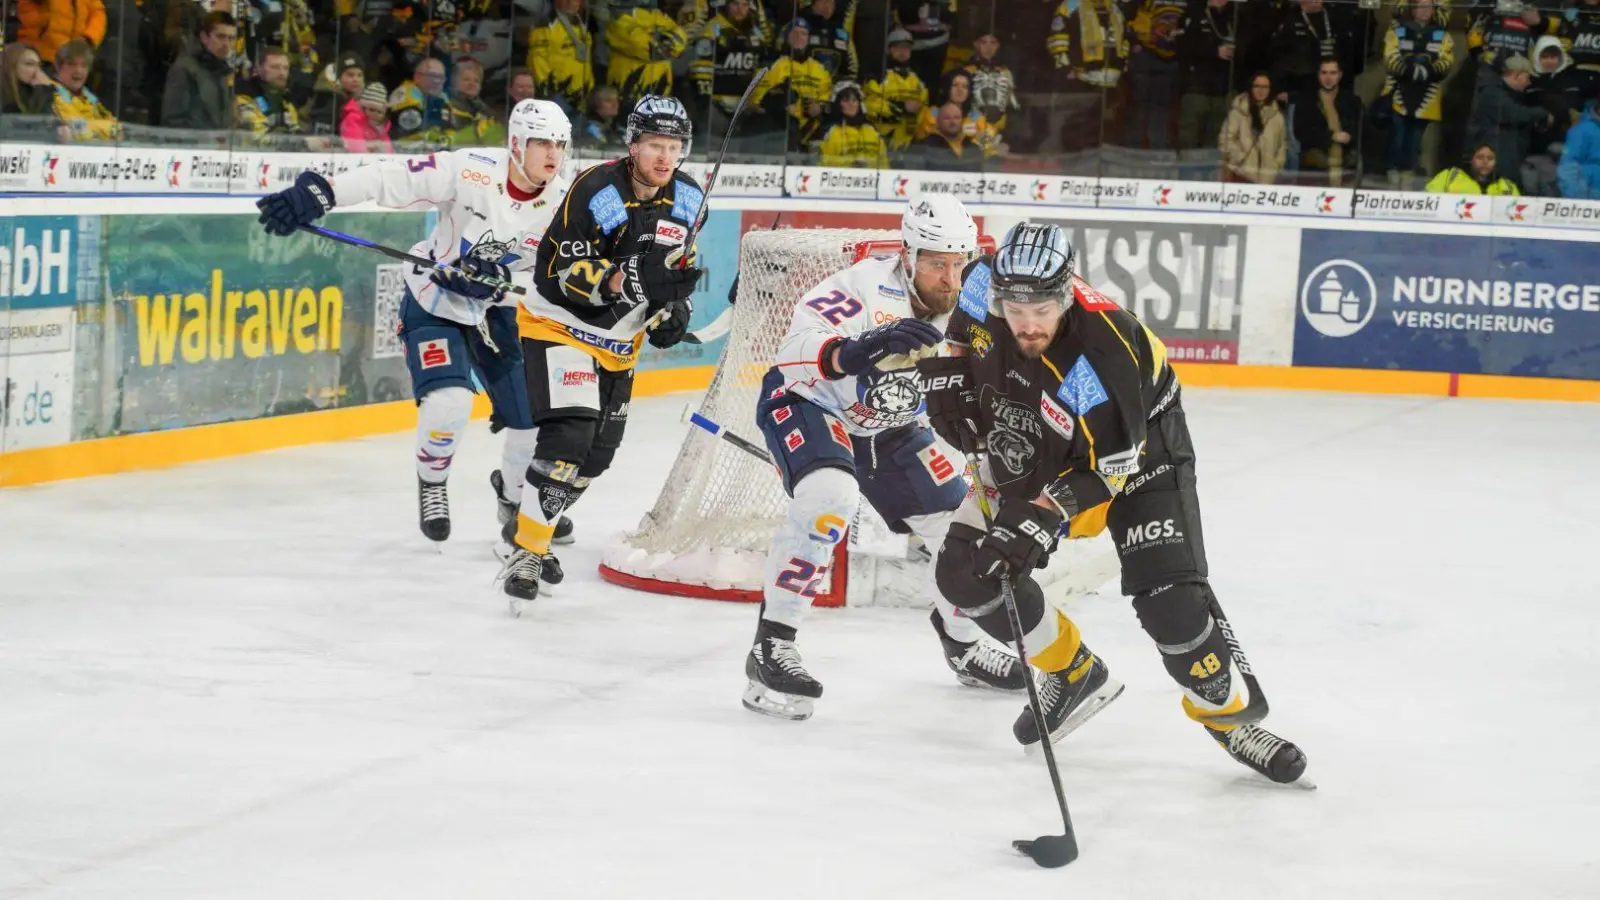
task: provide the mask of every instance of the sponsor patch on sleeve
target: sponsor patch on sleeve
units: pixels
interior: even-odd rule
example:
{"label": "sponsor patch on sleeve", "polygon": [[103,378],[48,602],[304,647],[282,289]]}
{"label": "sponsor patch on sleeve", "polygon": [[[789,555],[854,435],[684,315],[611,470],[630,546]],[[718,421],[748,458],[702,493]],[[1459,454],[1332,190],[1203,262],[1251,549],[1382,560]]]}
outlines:
{"label": "sponsor patch on sleeve", "polygon": [[422,342],[418,346],[418,353],[421,369],[429,369],[449,365],[451,361],[448,343],[445,339],[436,339]]}
{"label": "sponsor patch on sleeve", "polygon": [[657,222],[655,233],[655,244],[662,246],[677,246],[683,243],[687,235],[687,228],[680,224],[667,220],[661,220]]}
{"label": "sponsor patch on sleeve", "polygon": [[1074,276],[1073,285],[1077,301],[1084,309],[1097,312],[1118,309],[1118,305],[1108,297],[1081,279]]}
{"label": "sponsor patch on sleeve", "polygon": [[675,193],[672,214],[674,218],[686,223],[693,223],[703,201],[704,194],[700,189],[684,181],[678,181],[674,183]]}
{"label": "sponsor patch on sleeve", "polygon": [[1040,393],[1040,412],[1047,425],[1069,441],[1073,438],[1075,431],[1075,423],[1073,417],[1052,400],[1047,393]]}
{"label": "sponsor patch on sleeve", "polygon": [[616,185],[607,185],[604,189],[593,196],[588,204],[591,214],[602,233],[609,235],[626,221],[627,215],[625,204]]}
{"label": "sponsor patch on sleeve", "polygon": [[796,450],[804,444],[805,440],[804,436],[800,430],[796,429],[791,431],[785,436],[784,441],[785,446],[788,451],[792,452]]}
{"label": "sponsor patch on sleeve", "polygon": [[1094,408],[1108,401],[1109,397],[1094,369],[1085,356],[1080,356],[1068,372],[1056,394],[1076,416],[1083,416]]}
{"label": "sponsor patch on sleeve", "polygon": [[959,299],[959,307],[978,323],[986,321],[989,308],[989,298],[991,275],[990,267],[985,262],[975,265],[963,283]]}

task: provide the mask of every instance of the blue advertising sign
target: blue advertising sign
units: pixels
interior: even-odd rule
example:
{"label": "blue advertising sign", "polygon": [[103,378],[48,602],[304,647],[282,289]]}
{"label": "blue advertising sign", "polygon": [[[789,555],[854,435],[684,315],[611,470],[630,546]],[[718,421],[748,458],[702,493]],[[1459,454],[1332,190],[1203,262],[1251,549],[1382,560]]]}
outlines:
{"label": "blue advertising sign", "polygon": [[79,218],[75,216],[19,216],[0,219],[0,307],[27,309],[75,305],[77,301]]}
{"label": "blue advertising sign", "polygon": [[[738,269],[741,217],[740,211],[712,211],[697,238],[697,263],[706,273],[692,299],[694,310],[690,325],[691,330],[704,327],[717,317],[727,306],[727,296]],[[637,367],[640,371],[714,365],[720,359],[724,338],[702,345],[682,343],[664,351],[646,344],[642,349]]]}
{"label": "blue advertising sign", "polygon": [[1295,365],[1570,378],[1600,380],[1600,248],[1593,244],[1512,237],[1483,237],[1307,230],[1302,235],[1293,360]]}

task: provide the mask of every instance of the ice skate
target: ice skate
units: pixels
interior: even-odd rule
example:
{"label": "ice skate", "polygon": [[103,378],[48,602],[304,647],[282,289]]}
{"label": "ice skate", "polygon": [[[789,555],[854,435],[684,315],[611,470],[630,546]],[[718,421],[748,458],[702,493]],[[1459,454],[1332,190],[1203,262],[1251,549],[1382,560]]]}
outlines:
{"label": "ice skate", "polygon": [[527,606],[538,598],[540,592],[543,558],[519,547],[514,552],[502,570],[503,590],[509,598],[509,609],[512,617],[521,617]]}
{"label": "ice skate", "polygon": [[931,621],[939,637],[946,663],[955,674],[959,682],[966,686],[1002,691],[1021,691],[1025,689],[1029,670],[1013,653],[991,640],[982,639],[966,643],[956,641],[948,635],[939,612],[935,610],[931,615]]}
{"label": "ice skate", "polygon": [[[1099,712],[1122,693],[1124,685],[1109,677],[1108,667],[1097,657],[1093,657],[1089,670],[1074,682],[1068,682],[1068,673],[1079,670],[1091,655],[1082,647],[1071,665],[1062,671],[1047,673],[1039,680],[1039,696],[1051,742],[1056,743]],[[1013,726],[1015,738],[1030,752],[1037,748],[1040,739],[1036,722],[1031,707],[1026,707]]]}
{"label": "ice skate", "polygon": [[1207,733],[1234,759],[1275,783],[1296,785],[1313,791],[1317,785],[1302,777],[1307,765],[1307,758],[1297,745],[1278,736],[1258,725],[1248,724],[1224,731],[1206,727]]}
{"label": "ice skate", "polygon": [[451,532],[451,523],[446,482],[430,483],[418,478],[419,495],[419,525],[424,536],[433,541],[440,542],[447,540]]}
{"label": "ice skate", "polygon": [[794,643],[795,629],[762,619],[756,640],[746,660],[745,670],[749,683],[743,697],[743,705],[752,711],[783,719],[804,720],[813,714],[813,701],[821,696],[823,688],[804,668]]}
{"label": "ice skate", "polygon": [[[519,510],[519,505],[507,499],[503,477],[499,469],[490,472],[490,481],[496,497],[498,519],[503,529],[509,523],[515,523]],[[562,515],[558,520],[551,544],[562,545],[574,543],[574,525],[569,517]],[[510,542],[507,538],[506,543],[496,547],[496,553],[503,562],[510,554]]]}

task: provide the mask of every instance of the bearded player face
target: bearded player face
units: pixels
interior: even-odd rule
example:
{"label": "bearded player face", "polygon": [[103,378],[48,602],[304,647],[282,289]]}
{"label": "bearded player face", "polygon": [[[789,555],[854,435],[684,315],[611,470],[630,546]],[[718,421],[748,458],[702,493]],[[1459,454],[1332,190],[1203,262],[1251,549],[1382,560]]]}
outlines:
{"label": "bearded player face", "polygon": [[1061,326],[1064,310],[1058,302],[1022,302],[1006,300],[1001,303],[1002,313],[1024,356],[1030,359],[1036,359],[1042,356],[1055,337]]}
{"label": "bearded player face", "polygon": [[957,252],[940,252],[923,250],[918,252],[913,275],[913,284],[917,297],[926,308],[935,315],[948,314],[954,307],[961,289],[961,273],[968,260],[968,255]]}

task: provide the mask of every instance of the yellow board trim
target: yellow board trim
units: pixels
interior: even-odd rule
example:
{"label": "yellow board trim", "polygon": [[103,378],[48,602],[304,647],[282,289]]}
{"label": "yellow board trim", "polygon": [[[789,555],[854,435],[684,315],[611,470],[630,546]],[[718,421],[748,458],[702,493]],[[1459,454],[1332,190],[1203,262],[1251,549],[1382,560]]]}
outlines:
{"label": "yellow board trim", "polygon": [[[0,488],[163,467],[304,445],[345,440],[414,429],[417,422],[415,402],[407,400],[330,410],[82,441],[59,446],[0,453]],[[702,389],[709,385],[715,365],[637,372],[633,392],[635,397]],[[476,395],[473,418],[487,418],[490,409],[486,395]]]}
{"label": "yellow board trim", "polygon": [[1347,393],[1397,394],[1488,399],[1507,399],[1573,402],[1600,402],[1600,381],[1388,370],[1317,368],[1295,368],[1284,366],[1252,366],[1173,362],[1182,382],[1186,386],[1331,391]]}

